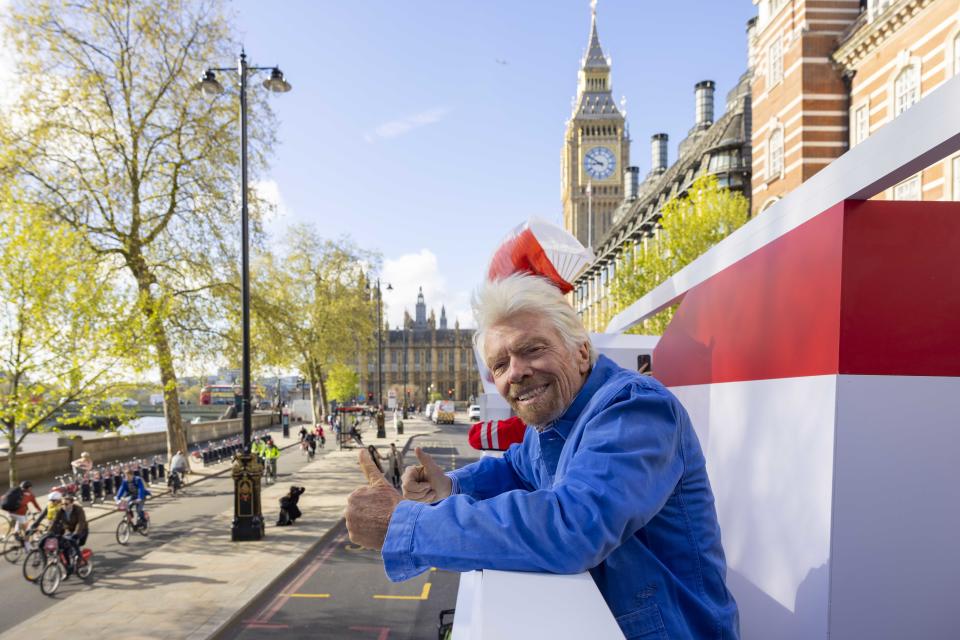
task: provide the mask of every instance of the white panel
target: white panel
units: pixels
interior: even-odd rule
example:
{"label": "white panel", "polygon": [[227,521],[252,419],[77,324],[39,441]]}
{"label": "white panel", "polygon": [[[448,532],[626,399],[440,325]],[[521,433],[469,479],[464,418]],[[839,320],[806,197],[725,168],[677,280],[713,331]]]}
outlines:
{"label": "white panel", "polygon": [[831,639],[895,638],[954,639],[960,634],[960,447],[960,379],[911,376],[840,376],[839,385],[831,592]]}
{"label": "white panel", "polygon": [[828,580],[836,376],[818,376],[670,388],[688,410],[703,447],[716,502],[728,567],[728,584],[740,607],[742,637],[746,639],[815,639],[827,637]]}
{"label": "white panel", "polygon": [[521,638],[526,640],[597,639],[622,639],[623,635],[589,573],[562,575],[484,570],[480,582],[481,596],[473,612],[473,618],[482,630],[482,635],[470,634],[470,639],[499,640]]}
{"label": "white panel", "polygon": [[868,138],[845,153],[764,212],[757,216],[613,318],[606,328],[606,332],[621,332],[670,303],[698,284],[845,199],[868,199],[960,149],[960,84],[959,75],[945,83]]}

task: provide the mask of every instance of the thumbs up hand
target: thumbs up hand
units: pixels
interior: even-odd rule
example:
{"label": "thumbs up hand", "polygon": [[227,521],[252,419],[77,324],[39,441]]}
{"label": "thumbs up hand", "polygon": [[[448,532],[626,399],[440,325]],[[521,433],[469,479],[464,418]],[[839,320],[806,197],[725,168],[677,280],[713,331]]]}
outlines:
{"label": "thumbs up hand", "polygon": [[402,479],[403,498],[410,500],[429,503],[444,499],[451,494],[452,482],[432,458],[432,457],[417,446],[415,453],[421,465],[407,468]]}
{"label": "thumbs up hand", "polygon": [[401,499],[400,495],[385,478],[372,459],[367,449],[361,449],[358,462],[367,479],[368,484],[353,491],[348,498],[345,518],[349,536],[353,543],[365,548],[378,550],[382,548],[393,511]]}

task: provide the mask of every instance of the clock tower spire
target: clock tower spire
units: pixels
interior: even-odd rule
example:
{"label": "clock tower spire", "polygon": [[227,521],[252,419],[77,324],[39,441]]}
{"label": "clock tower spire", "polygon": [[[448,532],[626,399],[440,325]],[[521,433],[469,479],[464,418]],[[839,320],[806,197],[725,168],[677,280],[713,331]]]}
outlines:
{"label": "clock tower spire", "polygon": [[561,160],[561,194],[564,216],[564,227],[585,245],[595,245],[612,225],[612,214],[623,198],[623,173],[629,162],[629,139],[624,115],[618,108],[612,94],[611,63],[601,47],[597,25],[597,0],[591,0],[591,26],[587,49],[582,59],[578,77],[577,94],[573,101],[573,111],[567,123],[564,147]]}

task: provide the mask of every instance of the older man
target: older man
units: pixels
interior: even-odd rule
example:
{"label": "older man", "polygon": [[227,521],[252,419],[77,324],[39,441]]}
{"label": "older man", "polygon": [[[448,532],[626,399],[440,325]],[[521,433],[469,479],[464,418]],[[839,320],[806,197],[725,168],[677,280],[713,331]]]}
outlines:
{"label": "older man", "polygon": [[479,569],[573,573],[589,570],[626,637],[737,638],[738,609],[725,584],[725,558],[703,454],[687,414],[675,397],[655,380],[621,368],[605,357],[598,358],[578,317],[557,289],[544,279],[529,275],[514,275],[484,285],[473,300],[478,325],[477,343],[499,391],[523,420],[532,427],[521,444],[511,446],[502,458],[488,458],[446,474],[423,451],[417,451],[421,464],[404,473],[404,501],[361,454],[370,485],[352,493],[345,516],[352,541],[381,551],[387,575],[393,581],[406,580],[433,567],[459,571]]}

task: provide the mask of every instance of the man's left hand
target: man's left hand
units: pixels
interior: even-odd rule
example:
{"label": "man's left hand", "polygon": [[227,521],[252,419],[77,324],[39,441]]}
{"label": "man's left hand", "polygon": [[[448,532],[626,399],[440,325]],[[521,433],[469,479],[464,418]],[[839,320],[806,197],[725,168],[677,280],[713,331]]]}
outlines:
{"label": "man's left hand", "polygon": [[367,478],[368,485],[357,489],[348,497],[345,519],[350,539],[353,543],[365,548],[378,550],[382,548],[392,514],[396,506],[401,501],[401,496],[386,479],[371,458],[367,449],[361,449],[359,459],[359,463]]}

